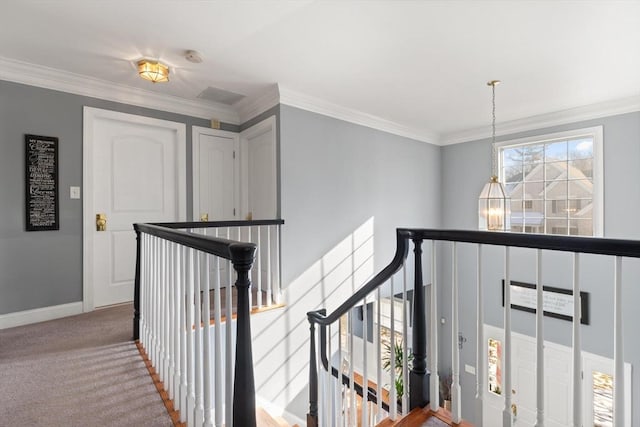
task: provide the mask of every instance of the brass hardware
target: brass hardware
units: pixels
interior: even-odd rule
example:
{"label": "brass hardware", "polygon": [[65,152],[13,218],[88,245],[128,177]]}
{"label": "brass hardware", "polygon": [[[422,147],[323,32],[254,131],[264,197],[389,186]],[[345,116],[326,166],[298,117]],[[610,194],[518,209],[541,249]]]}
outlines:
{"label": "brass hardware", "polygon": [[96,214],[96,231],[100,232],[101,231],[106,231],[106,226],[107,222],[106,218],[106,214],[102,213],[98,213],[100,214]]}
{"label": "brass hardware", "polygon": [[245,220],[250,221],[252,220],[252,212],[248,212],[246,216]]}
{"label": "brass hardware", "polygon": [[208,213],[204,213],[200,215],[200,221],[207,222],[205,221],[209,221],[208,217]]}
{"label": "brass hardware", "polygon": [[511,409],[514,417],[517,417],[517,406],[515,403],[511,405]]}

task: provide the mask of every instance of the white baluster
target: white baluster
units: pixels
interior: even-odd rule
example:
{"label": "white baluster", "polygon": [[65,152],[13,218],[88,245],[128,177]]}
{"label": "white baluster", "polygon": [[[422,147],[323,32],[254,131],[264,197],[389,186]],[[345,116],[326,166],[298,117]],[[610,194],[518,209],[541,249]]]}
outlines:
{"label": "white baluster", "polygon": [[624,395],[625,391],[624,370],[623,324],[622,275],[622,257],[618,256],[615,259],[614,284],[614,363],[615,370],[614,375],[614,404],[613,408],[614,418],[614,427],[623,427],[625,420],[625,414]]}
{"label": "white baluster", "polygon": [[538,249],[536,252],[536,339],[536,388],[536,398],[537,414],[535,427],[544,427],[544,379],[545,375],[544,370],[544,331],[543,327],[544,323],[544,292],[542,278],[542,250]]}
{"label": "white baluster", "polygon": [[377,414],[376,418],[377,422],[381,421],[383,407],[382,406],[382,349],[380,337],[381,337],[381,291],[379,286],[376,292],[376,309],[377,314],[376,319],[376,332],[373,337],[376,354],[376,362],[377,372],[376,379]]}
{"label": "white baluster", "polygon": [[167,297],[169,284],[168,277],[168,241],[163,239],[162,252],[162,271],[161,292],[160,296],[161,300],[161,317],[162,339],[162,345],[163,359],[161,379],[166,386],[168,383],[170,362],[169,357],[169,330],[168,326],[169,322],[169,315],[168,299]]}
{"label": "white baluster", "polygon": [[258,226],[256,235],[257,243],[257,247],[255,264],[257,268],[257,291],[256,296],[257,300],[257,304],[256,304],[259,309],[262,308],[262,272],[262,251],[263,249],[261,245],[261,228],[262,227]]}
{"label": "white baluster", "polygon": [[332,371],[333,364],[332,351],[332,336],[331,325],[327,325],[326,329],[327,331],[327,350],[328,368],[326,372],[326,385],[327,383],[326,391],[327,393],[325,402],[328,412],[328,420],[330,420],[330,425],[336,425],[335,408],[335,396],[334,394],[335,390],[334,383],[334,379]]}
{"label": "white baluster", "polygon": [[267,295],[266,297],[267,301],[267,305],[270,306],[273,304],[273,298],[272,289],[273,285],[272,270],[271,243],[272,245],[271,236],[271,226],[267,224],[266,228],[267,240],[266,248],[267,256],[266,264],[267,270],[266,276],[267,280]]}
{"label": "white baluster", "polygon": [[280,225],[277,225],[276,230],[276,251],[275,249],[276,274],[275,285],[276,289],[274,290],[275,294],[275,300],[276,304],[280,304],[282,292],[281,287],[282,286],[281,281],[281,261],[280,238],[280,229],[281,231]]}
{"label": "white baluster", "polygon": [[159,325],[158,321],[159,317],[159,291],[158,291],[160,276],[159,272],[160,268],[160,253],[159,249],[160,245],[160,239],[156,237],[154,239],[154,256],[153,258],[154,262],[153,271],[152,292],[153,300],[152,305],[153,315],[152,313],[153,321],[153,339],[152,364],[157,372],[159,365],[159,350],[160,346],[159,337]]}
{"label": "white baluster", "polygon": [[396,383],[396,367],[395,348],[396,344],[395,335],[395,300],[394,277],[392,274],[390,281],[391,307],[390,305],[390,342],[391,346],[390,361],[390,390],[389,397],[390,419],[394,421],[397,417],[397,393],[395,385]]}
{"label": "white baluster", "polygon": [[[216,427],[222,427],[223,423],[223,386],[225,379],[223,375],[223,355],[221,349],[223,348],[222,341],[222,333],[221,329],[223,328],[221,312],[221,281],[220,258],[216,256],[214,259],[214,322],[215,328],[214,333],[215,347],[215,389],[214,393],[215,399],[215,423]],[[224,327],[230,327],[230,320],[229,323],[225,323]]]}
{"label": "white baluster", "polygon": [[580,304],[579,269],[579,253],[573,253],[573,319],[572,324],[573,328],[573,345],[572,349],[573,369],[573,425],[576,427],[582,427],[582,374],[581,351]]}
{"label": "white baluster", "polygon": [[147,314],[148,304],[147,300],[148,296],[148,267],[147,265],[149,257],[149,253],[147,245],[148,237],[147,233],[140,233],[142,253],[141,254],[141,261],[140,304],[140,342],[145,350],[146,352],[148,347],[147,334]]}
{"label": "white baluster", "polygon": [[193,249],[188,248],[187,251],[187,288],[187,321],[186,325],[187,329],[187,385],[188,389],[187,408],[187,423],[189,427],[195,425],[195,410],[196,406],[195,385],[195,356],[194,329],[195,325],[194,308],[194,281]]}
{"label": "white baluster", "polygon": [[168,386],[167,391],[170,399],[175,400],[175,369],[175,342],[174,338],[175,306],[174,294],[173,289],[175,288],[174,273],[176,267],[174,263],[173,254],[175,243],[168,241],[167,256],[168,270],[169,274],[167,279],[168,281],[168,287],[166,295],[168,302],[169,313],[168,314],[168,339],[169,369]]}
{"label": "white baluster", "polygon": [[195,274],[195,290],[194,288],[195,296],[195,319],[194,323],[195,331],[195,403],[195,422],[197,426],[203,425],[204,421],[203,386],[203,350],[202,346],[203,340],[202,317],[201,309],[203,301],[202,289],[203,273],[203,269],[200,262],[199,252],[194,252]]}
{"label": "white baluster", "polygon": [[[253,310],[253,287],[252,285],[249,289],[248,295],[249,305],[249,311]],[[248,236],[246,241],[252,243],[252,227],[248,225],[247,230]],[[252,268],[252,269],[249,276],[251,279],[255,272],[255,269]]]}
{"label": "white baluster", "polygon": [[189,377],[188,372],[188,337],[191,333],[191,329],[187,311],[189,303],[188,295],[188,271],[187,248],[183,246],[179,247],[178,261],[181,268],[180,272],[179,295],[180,346],[180,420],[183,424],[187,421],[188,405],[188,381]]}
{"label": "white baluster", "polygon": [[481,423],[483,419],[483,396],[485,384],[484,327],[483,287],[482,282],[482,244],[478,244],[477,249],[477,275],[476,282],[477,304],[477,325],[476,372],[476,390],[475,401],[476,405],[475,410],[477,422]]}
{"label": "white baluster", "polygon": [[[212,361],[214,353],[211,344],[211,328],[210,324],[211,314],[210,302],[211,278],[210,272],[211,266],[211,255],[202,252],[202,256],[204,263],[204,273],[205,279],[203,285],[203,322],[204,326],[203,345],[203,396],[204,426],[209,427],[213,426],[212,411],[213,413],[212,376]],[[215,327],[216,340],[220,334],[220,324],[216,322]],[[214,303],[219,303],[219,284],[218,282],[216,299]],[[217,375],[215,381],[221,380]],[[214,280],[217,275],[215,273]]]}
{"label": "white baluster", "polygon": [[408,349],[408,334],[409,312],[409,308],[407,302],[407,277],[406,264],[403,264],[402,271],[403,283],[402,290],[402,305],[403,309],[402,326],[403,330],[402,334],[403,356],[403,364],[402,368],[403,382],[402,409],[402,414],[405,415],[409,412],[409,404],[408,400],[409,386]]}
{"label": "white baluster", "polygon": [[452,274],[453,278],[452,293],[452,335],[451,339],[452,349],[452,380],[451,389],[452,423],[459,423],[461,419],[461,390],[459,380],[459,367],[460,363],[459,358],[459,321],[458,298],[458,269],[457,242],[453,242],[452,247]]}
{"label": "white baluster", "polygon": [[174,403],[178,411],[184,410],[181,406],[181,394],[180,390],[181,378],[181,334],[182,330],[181,315],[181,309],[184,299],[181,295],[180,289],[181,283],[181,267],[179,254],[181,250],[180,245],[175,244],[173,248],[172,256],[175,267],[174,272],[174,285],[173,289],[174,309],[174,323],[173,327],[174,339],[174,363],[175,367],[174,374]]}
{"label": "white baluster", "polygon": [[338,346],[337,361],[338,377],[336,394],[337,394],[338,403],[336,412],[337,416],[337,421],[336,425],[340,427],[343,426],[344,420],[343,421],[344,401],[343,394],[342,392],[344,388],[342,379],[343,371],[342,363],[343,359],[343,354],[342,337],[344,333],[341,318],[338,322]]}
{"label": "white baluster", "polygon": [[431,243],[431,286],[430,309],[430,340],[429,357],[431,366],[430,383],[430,409],[434,412],[439,411],[439,386],[438,363],[438,327],[439,323],[437,315],[437,273],[436,268],[437,264],[436,253],[436,242],[434,239]]}
{"label": "white baluster", "polygon": [[511,359],[511,296],[510,273],[510,247],[505,247],[504,274],[505,278],[504,305],[504,330],[505,336],[503,350],[503,354],[504,358],[503,363],[504,364],[503,373],[504,383],[503,392],[505,399],[505,403],[503,411],[503,427],[509,427],[513,426],[512,405]]}
{"label": "white baluster", "polygon": [[363,363],[363,375],[362,388],[363,392],[362,401],[362,425],[369,425],[368,410],[368,368],[367,357],[368,351],[367,347],[368,341],[368,321],[367,304],[366,297],[363,301],[362,309],[363,315]]}
{"label": "white baluster", "polygon": [[354,313],[354,309],[350,309],[348,319],[349,327],[348,343],[349,347],[349,420],[350,426],[356,426],[357,412],[355,384],[355,376],[353,363],[354,359],[354,323],[353,319]]}

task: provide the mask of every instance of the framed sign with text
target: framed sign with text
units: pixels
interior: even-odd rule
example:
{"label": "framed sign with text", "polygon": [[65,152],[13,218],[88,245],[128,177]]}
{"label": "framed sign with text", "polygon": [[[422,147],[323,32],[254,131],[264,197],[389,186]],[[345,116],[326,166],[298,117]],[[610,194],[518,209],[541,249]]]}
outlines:
{"label": "framed sign with text", "polygon": [[58,168],[58,138],[54,137],[31,135],[25,135],[25,189],[26,231],[59,230]]}
{"label": "framed sign with text", "polygon": [[[543,303],[544,315],[550,317],[569,321],[573,321],[573,312],[574,308],[573,291],[569,289],[565,289],[548,286],[543,286]],[[532,313],[536,313],[537,297],[535,284],[511,281],[511,308]],[[580,311],[581,315],[580,324],[589,325],[589,293],[580,291]],[[504,306],[504,279],[502,282],[502,306]]]}

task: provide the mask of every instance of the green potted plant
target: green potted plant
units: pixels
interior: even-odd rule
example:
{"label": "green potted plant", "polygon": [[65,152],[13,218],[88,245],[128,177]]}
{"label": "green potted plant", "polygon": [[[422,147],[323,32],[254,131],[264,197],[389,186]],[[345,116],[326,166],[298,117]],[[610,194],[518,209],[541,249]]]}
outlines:
{"label": "green potted plant", "polygon": [[[382,359],[383,367],[387,372],[391,372],[391,361],[394,360],[395,366],[395,386],[397,399],[400,401],[405,392],[403,376],[403,371],[404,349],[402,339],[393,345],[393,349],[390,343],[383,343],[385,350]],[[412,368],[413,355],[410,349],[407,350],[407,362],[408,370]]]}

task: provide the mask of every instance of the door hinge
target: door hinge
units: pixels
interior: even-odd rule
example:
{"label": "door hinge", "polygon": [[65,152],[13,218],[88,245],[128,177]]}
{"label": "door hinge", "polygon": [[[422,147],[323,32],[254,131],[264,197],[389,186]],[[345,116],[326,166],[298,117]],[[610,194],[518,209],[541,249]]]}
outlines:
{"label": "door hinge", "polygon": [[236,153],[234,149],[233,154],[233,159],[237,158],[236,157]]}
{"label": "door hinge", "polygon": [[233,208],[233,216],[236,216],[236,210],[237,209]]}

